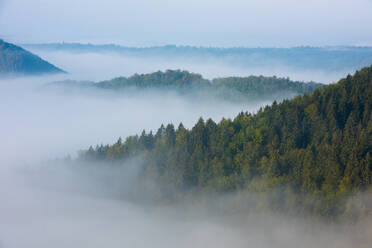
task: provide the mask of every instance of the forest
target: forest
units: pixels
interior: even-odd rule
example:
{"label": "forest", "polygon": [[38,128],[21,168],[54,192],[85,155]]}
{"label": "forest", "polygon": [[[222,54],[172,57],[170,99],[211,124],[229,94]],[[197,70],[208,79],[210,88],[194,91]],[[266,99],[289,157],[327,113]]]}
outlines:
{"label": "forest", "polygon": [[[233,119],[223,119],[217,123],[211,119],[203,120],[201,117],[191,129],[186,129],[181,123],[176,127],[172,124],[163,125],[156,131],[143,131],[140,135],[130,136],[111,145],[99,145],[80,152],[78,162],[113,164],[117,166],[125,166],[126,162],[135,159],[141,164],[143,178],[150,177],[163,186],[158,193],[159,199],[175,201],[205,194],[218,195],[239,192],[238,202],[244,202],[244,192],[257,195],[255,205],[258,209],[268,209],[281,212],[293,212],[337,219],[347,218],[358,219],[371,210],[370,196],[372,188],[372,66],[364,68],[334,84],[317,89],[313,93],[297,96],[293,99],[263,107],[255,114],[242,112]],[[196,81],[204,82],[201,78],[194,75]],[[236,85],[240,85],[240,80],[231,80]],[[133,76],[132,83],[139,76]]]}
{"label": "forest", "polygon": [[232,77],[218,78],[210,80],[204,78],[199,74],[189,72],[180,70],[168,70],[164,72],[160,71],[147,74],[135,74],[130,77],[120,77],[95,83],[91,82],[73,81],[69,80],[52,83],[52,85],[66,86],[69,87],[73,86],[92,87],[101,89],[112,90],[120,92],[130,92],[133,90],[161,90],[161,92],[174,91],[182,95],[189,95],[202,97],[211,96],[216,98],[236,101],[253,100],[266,100],[277,99],[281,100],[285,98],[293,97],[295,95],[309,93],[313,92],[314,90],[323,86],[323,84],[312,82],[307,82],[293,81],[288,78],[269,77],[261,76],[237,77]]}

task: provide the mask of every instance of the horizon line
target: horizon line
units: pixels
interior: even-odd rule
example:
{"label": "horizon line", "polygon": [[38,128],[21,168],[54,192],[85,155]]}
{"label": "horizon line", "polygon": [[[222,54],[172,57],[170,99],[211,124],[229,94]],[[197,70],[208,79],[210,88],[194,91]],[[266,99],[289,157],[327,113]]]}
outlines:
{"label": "horizon line", "polygon": [[[155,45],[139,46],[132,46],[124,45],[116,43],[102,43],[80,42],[68,42],[63,41],[59,42],[39,42],[15,43],[15,44],[27,46],[40,45],[73,45],[92,46],[101,47],[110,46],[120,48],[144,49],[155,48],[167,48],[165,47],[174,48],[185,48],[208,49],[284,49],[305,48],[364,48],[372,48],[372,44],[370,45],[313,45],[309,45],[283,46],[228,46],[196,45],[174,44]],[[1,41],[5,39],[0,38]]]}

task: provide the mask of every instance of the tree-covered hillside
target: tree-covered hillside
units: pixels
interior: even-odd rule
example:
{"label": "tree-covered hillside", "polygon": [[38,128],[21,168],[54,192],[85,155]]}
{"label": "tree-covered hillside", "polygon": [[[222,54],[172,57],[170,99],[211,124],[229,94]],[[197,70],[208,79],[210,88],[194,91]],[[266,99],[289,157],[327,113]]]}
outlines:
{"label": "tree-covered hillside", "polygon": [[224,119],[217,123],[210,119],[205,121],[201,118],[190,131],[181,124],[176,128],[171,124],[159,128],[155,133],[151,132],[129,137],[112,145],[92,147],[80,154],[79,160],[92,162],[98,161],[125,165],[125,161],[138,157],[144,167],[144,175],[153,177],[164,186],[161,196],[169,199],[180,198],[201,193],[251,192],[261,197],[256,206],[284,211],[294,208],[298,211],[304,211],[327,217],[354,216],[356,209],[367,212],[372,210],[372,206],[362,197],[357,200],[347,201],[348,197],[357,195],[361,192],[370,192],[372,181],[372,66],[356,72],[353,76],[348,76],[336,84],[327,86],[291,100],[284,100],[281,104],[275,103],[260,110],[257,114],[241,113],[232,120]]}
{"label": "tree-covered hillside", "polygon": [[18,46],[5,42],[0,39],[0,75],[30,75],[46,74],[57,73],[63,73],[64,71],[51,64],[37,56],[29,52]]}
{"label": "tree-covered hillside", "polygon": [[214,96],[220,98],[239,101],[244,100],[269,100],[289,98],[295,95],[313,92],[315,89],[324,86],[322,84],[311,82],[307,83],[296,81],[292,81],[287,78],[268,77],[260,76],[238,77],[219,78],[211,80],[204,79],[200,74],[191,73],[187,71],[175,70],[168,70],[164,72],[160,71],[148,74],[136,74],[130,77],[120,77],[110,80],[96,83],[90,82],[79,82],[69,81],[57,82],[57,84],[71,86],[75,85],[88,86],[118,91],[143,90],[170,90],[187,95],[189,94],[201,96]]}

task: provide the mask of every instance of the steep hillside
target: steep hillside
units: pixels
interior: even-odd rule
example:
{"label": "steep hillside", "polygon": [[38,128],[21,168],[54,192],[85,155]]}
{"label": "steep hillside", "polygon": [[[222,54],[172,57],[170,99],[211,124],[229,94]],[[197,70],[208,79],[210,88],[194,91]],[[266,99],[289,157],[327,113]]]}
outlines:
{"label": "steep hillside", "polygon": [[0,39],[0,75],[10,75],[14,76],[19,75],[35,75],[42,74],[63,73],[64,71],[58,68],[37,56],[29,52],[18,46],[5,42]]}
{"label": "steep hillside", "polygon": [[[209,194],[241,191],[253,193],[260,196],[257,206],[284,211],[294,209],[328,217],[359,216],[372,210],[371,202],[366,200],[360,192],[371,192],[372,173],[372,66],[356,72],[354,76],[348,76],[336,84],[317,89],[314,93],[296,97],[260,110],[257,114],[241,113],[234,120],[224,119],[217,124],[212,120],[200,119],[191,130],[186,130],[181,123],[176,130],[172,124],[160,127],[156,133],[143,133],[139,136],[131,136],[112,145],[92,147],[79,155],[82,161],[102,161],[121,164],[131,158],[140,157],[144,168],[144,175],[154,178],[163,185],[162,197],[169,199],[182,198],[203,192]],[[349,197],[362,196],[357,200],[348,201]]]}

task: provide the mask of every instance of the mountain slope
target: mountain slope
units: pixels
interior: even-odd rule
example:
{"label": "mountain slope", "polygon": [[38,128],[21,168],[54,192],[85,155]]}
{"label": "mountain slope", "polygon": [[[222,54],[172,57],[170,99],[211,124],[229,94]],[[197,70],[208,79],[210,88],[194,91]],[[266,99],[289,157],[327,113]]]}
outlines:
{"label": "mountain slope", "polygon": [[185,129],[181,123],[176,130],[172,124],[160,127],[156,134],[143,132],[140,136],[128,137],[123,143],[120,138],[116,144],[91,148],[80,155],[80,160],[120,163],[135,157],[141,157],[145,174],[156,179],[164,185],[163,196],[167,198],[181,198],[196,192],[217,193],[238,191],[253,192],[261,196],[258,205],[277,210],[287,211],[294,208],[298,211],[308,211],[317,215],[333,217],[354,215],[357,207],[365,212],[371,211],[372,207],[368,201],[359,200],[347,201],[348,197],[371,190],[372,175],[372,66],[356,72],[354,76],[349,76],[333,85],[326,86],[309,95],[300,96],[260,110],[257,114],[241,113],[233,120],[225,119],[217,124],[211,120],[199,120],[191,130]]}
{"label": "mountain slope", "polygon": [[5,42],[0,39],[0,74],[13,75],[35,75],[42,74],[63,73],[64,71],[56,67],[48,62],[18,46]]}

